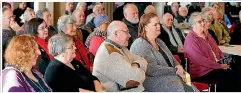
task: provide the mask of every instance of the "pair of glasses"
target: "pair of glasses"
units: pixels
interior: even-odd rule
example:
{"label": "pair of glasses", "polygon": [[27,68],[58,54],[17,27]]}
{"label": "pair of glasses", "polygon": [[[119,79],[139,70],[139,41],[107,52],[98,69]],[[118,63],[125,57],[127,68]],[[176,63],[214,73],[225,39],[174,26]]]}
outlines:
{"label": "pair of glasses", "polygon": [[74,43],[71,45],[72,46],[65,49],[74,49],[75,45],[75,43]]}
{"label": "pair of glasses", "polygon": [[205,20],[203,19],[196,22],[200,24],[203,23],[204,23]]}
{"label": "pair of glasses", "polygon": [[48,26],[44,26],[46,27],[42,27],[37,30],[43,30],[48,29]]}

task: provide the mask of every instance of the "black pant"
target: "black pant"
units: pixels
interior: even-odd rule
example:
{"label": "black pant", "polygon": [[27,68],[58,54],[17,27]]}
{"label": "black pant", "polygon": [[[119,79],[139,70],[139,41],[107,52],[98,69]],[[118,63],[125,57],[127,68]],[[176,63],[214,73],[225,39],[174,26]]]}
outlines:
{"label": "black pant", "polygon": [[217,85],[217,91],[222,92],[230,92],[237,91],[237,84],[236,84],[238,79],[237,78],[235,75],[233,70],[226,70],[220,69],[216,69],[214,70],[213,70],[206,74],[200,77],[198,77],[192,80],[193,81],[199,82],[212,83],[216,83]]}

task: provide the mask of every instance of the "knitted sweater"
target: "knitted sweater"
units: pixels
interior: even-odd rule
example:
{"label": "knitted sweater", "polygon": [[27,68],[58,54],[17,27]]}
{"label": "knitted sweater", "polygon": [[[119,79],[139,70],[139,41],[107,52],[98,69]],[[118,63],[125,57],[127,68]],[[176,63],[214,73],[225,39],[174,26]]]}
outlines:
{"label": "knitted sweater", "polygon": [[[93,75],[95,75],[100,81],[102,85],[103,91],[107,91],[116,92],[120,91],[139,92],[144,91],[144,88],[142,84],[145,79],[145,73],[147,65],[147,64],[146,60],[129,52],[127,48],[119,47],[118,46],[118,45],[111,43],[106,40],[100,46],[96,54],[94,62],[93,71]],[[125,89],[126,86],[128,81],[129,81],[132,80],[139,82],[140,84],[136,87],[128,89]],[[130,65],[133,63],[138,63],[140,66],[140,68],[134,67]]]}

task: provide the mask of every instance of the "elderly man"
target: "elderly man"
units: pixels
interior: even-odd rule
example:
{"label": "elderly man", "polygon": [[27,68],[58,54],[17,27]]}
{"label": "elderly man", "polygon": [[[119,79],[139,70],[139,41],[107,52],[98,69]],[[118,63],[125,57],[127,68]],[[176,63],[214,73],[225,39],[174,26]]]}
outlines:
{"label": "elderly man", "polygon": [[85,22],[85,12],[84,14],[83,10],[76,9],[76,11],[75,9],[72,15],[74,18],[76,22],[77,28],[77,33],[76,33],[80,40],[84,43],[89,35],[91,32],[92,34],[92,32],[91,28],[86,25]]}
{"label": "elderly man", "polygon": [[150,13],[155,13],[156,15],[156,10],[154,6],[153,5],[149,5],[145,8],[144,12],[145,14]]}
{"label": "elderly man", "polygon": [[[3,8],[3,10],[2,15],[3,13],[2,20],[2,48],[3,52],[2,52],[4,56],[4,52],[7,47],[8,43],[12,38],[13,36],[17,35],[22,34],[24,33],[22,29],[17,23],[17,22],[14,21],[15,16],[13,15],[13,11],[9,8]],[[2,63],[3,68],[2,69],[4,68],[4,63],[5,61],[3,57],[3,65]]]}
{"label": "elderly man", "polygon": [[129,30],[129,32],[131,36],[130,40],[129,38],[128,48],[129,48],[133,41],[137,38],[138,34],[138,27],[139,19],[138,8],[133,4],[126,4],[123,9],[124,17],[125,17],[122,21],[126,24]]}
{"label": "elderly man", "polygon": [[214,19],[213,13],[213,9],[211,8],[204,8],[202,11],[203,14],[205,15],[209,15],[209,16],[211,20],[211,24],[210,29],[214,31],[218,39],[219,43],[219,45],[227,44],[229,43],[231,39],[227,30],[225,30],[225,29],[221,23]]}
{"label": "elderly man", "polygon": [[178,14],[179,12],[179,14],[176,18],[175,16],[174,22],[175,26],[177,26],[179,28],[188,28],[187,19],[189,18],[187,17],[188,11],[187,7],[180,7],[179,10]]}
{"label": "elderly man", "polygon": [[75,52],[76,55],[75,60],[79,61],[80,62],[91,72],[92,72],[93,62],[92,57],[89,52],[84,45],[78,38],[77,40],[76,33],[76,29],[77,29],[75,20],[74,19],[71,15],[64,15],[59,18],[57,23],[58,27],[58,33],[63,34],[67,34],[73,37],[74,37],[74,41],[76,49]]}
{"label": "elderly man", "polygon": [[126,91],[139,92],[144,91],[144,88],[142,84],[145,79],[145,72],[147,67],[147,63],[145,59],[130,53],[126,46],[128,46],[128,40],[130,37],[127,26],[123,22],[119,21],[114,21],[108,26],[107,31],[107,38],[101,45],[98,50],[96,55],[95,60],[93,71],[93,75],[95,75],[100,81],[102,85],[104,91],[118,92],[119,91]]}
{"label": "elderly man", "polygon": [[92,13],[88,15],[86,20],[86,24],[88,24],[88,22],[90,22],[96,15],[100,14],[104,14],[103,6],[100,4],[96,4],[98,5],[95,5],[93,9],[93,13]]}
{"label": "elderly man", "polygon": [[57,34],[57,29],[55,27],[51,26],[51,20],[52,22],[51,17],[51,15],[48,9],[47,8],[43,8],[39,10],[36,12],[36,18],[42,18],[46,23],[48,27],[48,31],[49,37],[51,37],[55,34]]}
{"label": "elderly man", "polygon": [[180,57],[182,62],[182,66],[185,67],[185,61],[184,56],[183,52],[184,54],[184,50],[183,47],[184,49],[183,43],[184,45],[184,36],[180,29],[174,27],[173,24],[173,16],[169,13],[167,13],[163,15],[162,21],[163,23],[161,27],[161,34],[157,37],[163,40],[172,53],[172,54],[176,55],[180,55],[178,56]]}

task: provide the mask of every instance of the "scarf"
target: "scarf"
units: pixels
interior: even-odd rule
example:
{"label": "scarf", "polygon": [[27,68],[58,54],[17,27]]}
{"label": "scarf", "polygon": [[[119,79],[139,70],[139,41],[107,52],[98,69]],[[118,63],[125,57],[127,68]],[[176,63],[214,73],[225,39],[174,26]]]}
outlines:
{"label": "scarf", "polygon": [[89,70],[91,69],[89,68],[93,66],[93,62],[91,62],[88,56],[89,56],[88,52],[89,53],[87,49],[85,47],[83,43],[79,40],[75,38],[74,37],[75,47],[76,45],[76,50],[75,51],[76,55],[75,59],[79,61]]}
{"label": "scarf", "polygon": [[[179,36],[175,28],[172,26],[171,30],[172,28],[172,31],[173,35],[172,35],[170,30],[164,26],[161,26],[164,28],[165,32],[167,32],[169,36],[170,41],[172,45],[182,47],[183,49],[183,44],[180,37]],[[174,34],[174,38],[173,36]],[[176,41],[175,42],[175,40],[176,40]]]}
{"label": "scarf", "polygon": [[49,52],[48,47],[48,43],[49,37],[48,37],[44,40],[38,37],[36,37],[36,40],[39,46],[46,52],[50,59],[51,61],[53,58],[53,57]]}

